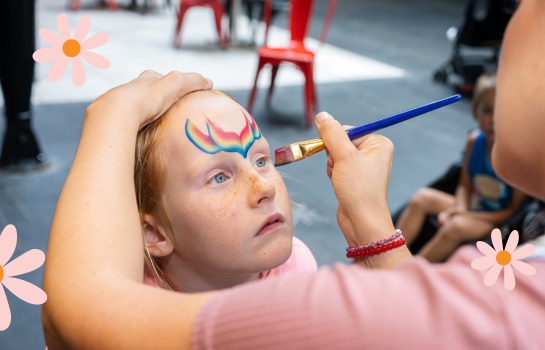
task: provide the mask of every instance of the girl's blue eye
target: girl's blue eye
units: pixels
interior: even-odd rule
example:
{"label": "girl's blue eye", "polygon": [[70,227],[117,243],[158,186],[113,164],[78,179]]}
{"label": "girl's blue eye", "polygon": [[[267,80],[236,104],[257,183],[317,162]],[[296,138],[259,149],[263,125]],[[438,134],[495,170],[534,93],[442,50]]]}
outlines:
{"label": "girl's blue eye", "polygon": [[266,166],[266,162],[265,158],[262,158],[258,160],[255,164],[256,164],[258,168],[259,167],[261,168]]}
{"label": "girl's blue eye", "polygon": [[227,178],[224,173],[220,173],[213,177],[211,183],[217,183],[217,184],[225,182],[227,179]]}

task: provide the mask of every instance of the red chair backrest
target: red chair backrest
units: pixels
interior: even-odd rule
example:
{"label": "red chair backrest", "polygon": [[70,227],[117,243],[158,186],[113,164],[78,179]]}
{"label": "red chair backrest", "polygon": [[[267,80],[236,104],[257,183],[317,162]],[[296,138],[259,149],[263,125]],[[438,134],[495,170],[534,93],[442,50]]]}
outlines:
{"label": "red chair backrest", "polygon": [[[290,10],[288,14],[288,26],[291,32],[291,40],[296,42],[302,44],[307,34],[314,2],[314,0],[290,0]],[[330,1],[324,24],[320,38],[321,43],[325,42],[327,35],[333,16],[337,1],[338,0],[330,0]],[[266,25],[265,40],[264,46],[266,46],[271,17],[272,5],[272,0],[266,0],[264,8],[264,21]]]}
{"label": "red chair backrest", "polygon": [[291,7],[290,11],[288,15],[288,26],[291,32],[291,40],[297,42],[302,43],[306,36],[308,31],[314,0],[291,0],[290,3]]}

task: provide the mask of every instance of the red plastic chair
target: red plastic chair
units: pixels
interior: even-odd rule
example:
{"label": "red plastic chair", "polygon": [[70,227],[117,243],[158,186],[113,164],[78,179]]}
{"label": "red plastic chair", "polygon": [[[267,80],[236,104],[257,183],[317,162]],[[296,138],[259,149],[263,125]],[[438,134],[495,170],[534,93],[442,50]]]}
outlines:
{"label": "red plastic chair", "polygon": [[[317,98],[313,74],[314,56],[314,52],[309,51],[304,45],[304,40],[307,34],[314,0],[290,0],[291,7],[288,17],[288,23],[291,33],[291,39],[290,43],[287,47],[277,48],[273,48],[267,47],[267,39],[270,22],[272,4],[272,0],[265,0],[264,19],[266,25],[265,42],[264,46],[258,50],[259,60],[254,86],[250,95],[247,110],[250,112],[253,106],[257,88],[257,83],[260,70],[267,64],[272,65],[272,69],[271,82],[266,101],[267,105],[270,105],[275,79],[281,62],[289,62],[293,64],[302,71],[305,77],[306,113],[306,123],[307,127],[311,127],[313,120],[315,111],[317,107]],[[330,0],[328,11],[326,17],[320,38],[320,43],[324,44],[332,20],[337,0]]]}
{"label": "red plastic chair", "polygon": [[[117,10],[118,8],[118,7],[115,0],[101,0],[102,3],[107,2],[111,10]],[[71,0],[71,9],[72,11],[76,11],[79,9],[80,3],[81,0]]]}
{"label": "red plastic chair", "polygon": [[220,0],[180,0],[180,9],[178,15],[178,20],[175,33],[174,47],[180,48],[181,44],[181,29],[183,21],[185,14],[189,8],[196,6],[204,6],[212,8],[214,12],[216,25],[218,33],[221,48],[226,49],[228,45],[227,40],[226,32],[223,27],[222,23],[222,19],[224,12],[224,3]]}

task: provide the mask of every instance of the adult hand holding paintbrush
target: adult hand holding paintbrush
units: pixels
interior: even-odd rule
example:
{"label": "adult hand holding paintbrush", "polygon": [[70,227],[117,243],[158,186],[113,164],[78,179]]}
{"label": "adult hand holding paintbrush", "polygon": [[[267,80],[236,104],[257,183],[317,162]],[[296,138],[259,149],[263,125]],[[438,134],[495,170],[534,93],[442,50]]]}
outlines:
{"label": "adult hand holding paintbrush", "polygon": [[[338,224],[350,246],[357,246],[382,239],[391,236],[395,231],[387,204],[387,195],[394,148],[392,142],[386,137],[375,134],[370,134],[350,140],[343,126],[328,113],[322,112],[316,116],[316,125],[326,147],[328,156],[327,173],[331,180],[334,191],[339,203],[337,214]],[[386,254],[363,258],[355,258],[356,263],[371,267],[392,268],[403,260],[412,257],[405,245]]]}
{"label": "adult hand holding paintbrush", "polygon": [[[301,160],[325,149],[328,155],[327,173],[330,178],[339,203],[337,217],[338,223],[350,247],[359,246],[391,236],[395,231],[387,204],[387,194],[393,154],[393,143],[385,137],[371,133],[455,102],[462,98],[459,94],[435,102],[356,127],[343,127],[326,112],[319,113],[315,120],[322,139],[299,142],[275,150],[275,165],[279,166]],[[392,253],[367,259],[356,258],[356,262],[369,266],[392,267],[402,260],[410,256],[408,249],[404,245],[402,249],[396,249]]]}

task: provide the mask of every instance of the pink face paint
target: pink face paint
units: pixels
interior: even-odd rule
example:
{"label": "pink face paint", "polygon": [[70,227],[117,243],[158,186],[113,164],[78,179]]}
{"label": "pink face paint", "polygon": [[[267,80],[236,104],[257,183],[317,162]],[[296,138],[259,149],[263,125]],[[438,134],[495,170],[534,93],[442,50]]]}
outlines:
{"label": "pink face paint", "polygon": [[248,151],[255,141],[261,137],[260,131],[255,122],[251,116],[247,116],[243,113],[246,121],[246,125],[239,134],[232,132],[224,131],[221,127],[217,126],[206,117],[206,124],[209,135],[206,135],[196,128],[194,123],[188,119],[185,126],[186,134],[190,141],[197,147],[203,151],[210,154],[214,154],[221,151],[232,152],[238,152],[246,159]]}

